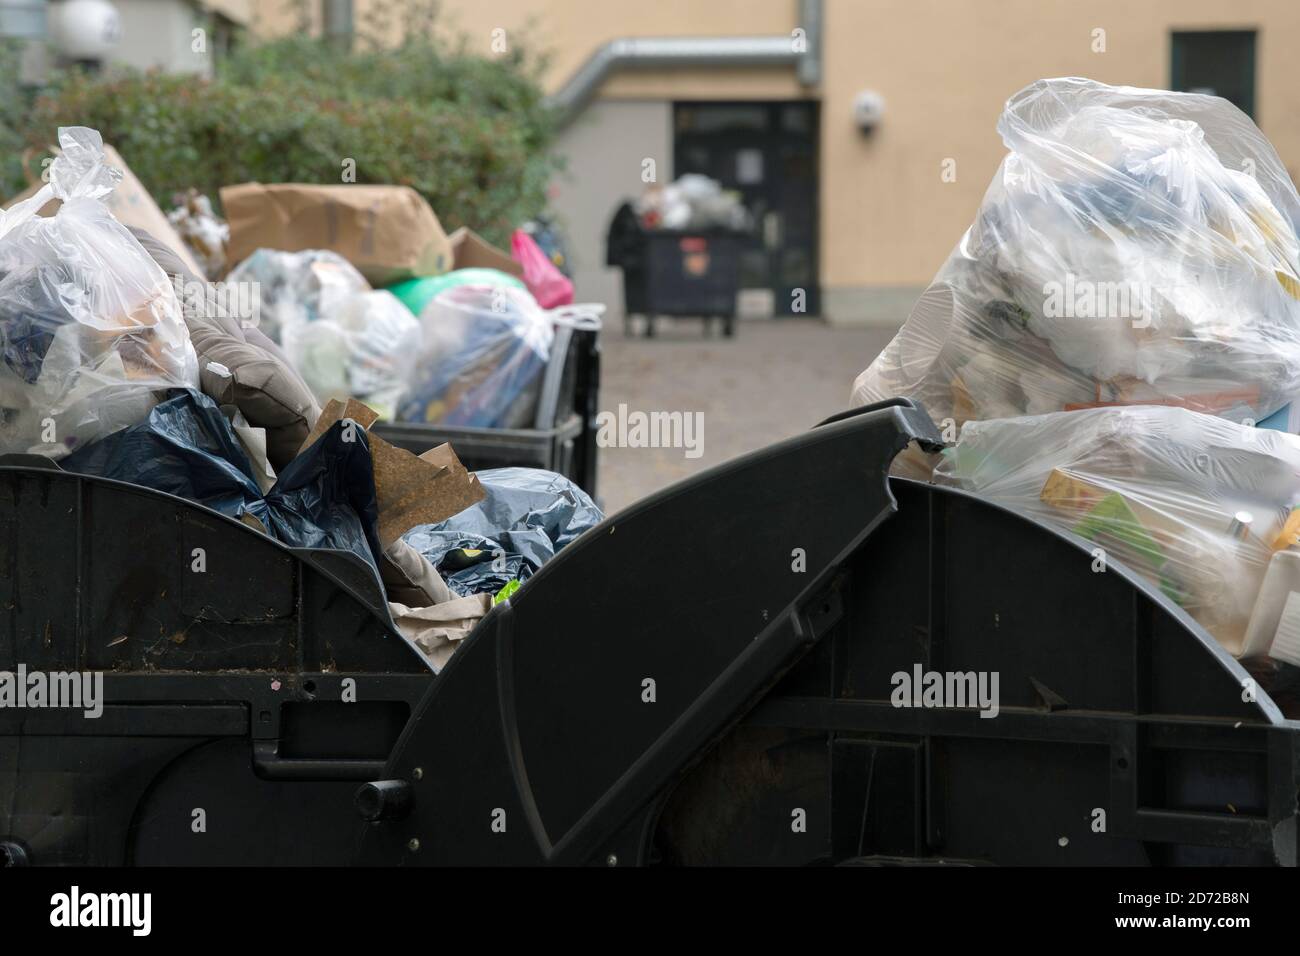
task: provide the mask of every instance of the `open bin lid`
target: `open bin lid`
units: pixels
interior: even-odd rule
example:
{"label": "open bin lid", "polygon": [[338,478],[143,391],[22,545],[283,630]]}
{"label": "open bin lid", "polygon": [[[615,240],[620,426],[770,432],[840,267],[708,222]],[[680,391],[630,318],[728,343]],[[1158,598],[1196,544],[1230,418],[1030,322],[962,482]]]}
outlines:
{"label": "open bin lid", "polygon": [[395,749],[386,776],[413,781],[412,809],[406,819],[367,825],[359,852],[362,863],[578,863],[606,855],[613,834],[626,827],[648,801],[818,638],[817,608],[808,606],[837,568],[895,507],[886,478],[891,459],[912,440],[937,451],[942,439],[924,411],[910,401],[897,400],[859,409],[849,416],[696,475],[639,503],[590,530],[487,616],[435,681]]}
{"label": "open bin lid", "polygon": [[[1243,699],[1244,670],[1180,609],[1126,568],[1094,575],[1084,543],[1014,512],[951,489],[887,477],[891,460],[912,440],[933,452],[942,445],[934,425],[916,404],[897,400],[843,414],[808,432],[682,481],[592,529],[486,617],[429,689],[393,752],[384,776],[403,791],[402,809],[361,824],[356,860],[365,865],[645,863],[656,840],[678,837],[734,850],[743,845],[777,853],[782,839],[821,846],[770,822],[790,813],[792,780],[753,772],[755,753],[730,743],[757,726],[803,736],[818,770],[810,777],[825,810],[861,799],[862,773],[844,774],[839,761],[862,756],[839,742],[878,738],[899,744],[898,808],[915,815],[916,859],[932,857],[945,845],[981,861],[1147,861],[1143,847],[1217,847],[1279,862],[1295,860],[1297,729],[1264,694]],[[890,675],[917,661],[1004,670],[1002,719],[985,721],[975,709],[901,710],[890,705]],[[1091,823],[1079,802],[1101,793],[1110,811],[1109,836],[1061,843],[1059,827]],[[705,773],[747,789],[743,809],[729,797],[725,814],[698,779]],[[821,835],[848,860],[861,854],[860,811],[846,829]],[[1235,812],[1207,812],[1226,780],[1243,798]],[[1002,793],[1008,813],[989,814],[985,796]],[[962,760],[935,763],[941,740]],[[714,862],[752,862],[723,852]],[[1025,833],[999,823],[1010,814]]]}

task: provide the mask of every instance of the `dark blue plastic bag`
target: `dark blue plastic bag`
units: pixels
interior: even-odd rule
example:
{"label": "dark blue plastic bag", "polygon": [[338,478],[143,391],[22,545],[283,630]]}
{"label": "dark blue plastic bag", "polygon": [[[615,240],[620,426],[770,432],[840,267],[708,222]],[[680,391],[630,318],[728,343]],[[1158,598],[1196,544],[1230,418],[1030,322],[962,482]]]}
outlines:
{"label": "dark blue plastic bag", "polygon": [[496,593],[512,579],[526,580],[560,550],[605,517],[592,499],[569,479],[547,470],[524,468],[500,468],[476,473],[486,495],[482,501],[441,523],[417,526],[403,537],[430,560],[456,594]]}
{"label": "dark blue plastic bag", "polygon": [[253,476],[252,465],[226,417],[209,397],[195,391],[175,390],[141,422],[81,449],[59,463],[64,470],[128,482],[192,500],[236,519],[247,512],[257,519],[272,537],[292,547],[338,549],[356,554],[378,573],[377,505],[371,457],[364,429],[338,422],[282,470],[273,488],[264,497]]}

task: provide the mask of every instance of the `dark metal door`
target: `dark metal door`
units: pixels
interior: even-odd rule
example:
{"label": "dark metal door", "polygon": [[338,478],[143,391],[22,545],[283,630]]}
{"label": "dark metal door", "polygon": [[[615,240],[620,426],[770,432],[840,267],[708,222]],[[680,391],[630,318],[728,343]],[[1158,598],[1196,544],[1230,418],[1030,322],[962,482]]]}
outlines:
{"label": "dark metal door", "polygon": [[1180,91],[1206,92],[1226,98],[1248,115],[1253,117],[1255,104],[1256,36],[1255,31],[1197,31],[1193,32],[1174,32],[1171,37],[1171,88]]}
{"label": "dark metal door", "polygon": [[773,102],[681,102],[674,104],[674,176],[697,172],[718,180],[725,188],[740,191],[755,222],[753,234],[745,240],[740,263],[740,288],[769,291],[774,315],[819,314],[818,259],[818,102],[798,100]]}

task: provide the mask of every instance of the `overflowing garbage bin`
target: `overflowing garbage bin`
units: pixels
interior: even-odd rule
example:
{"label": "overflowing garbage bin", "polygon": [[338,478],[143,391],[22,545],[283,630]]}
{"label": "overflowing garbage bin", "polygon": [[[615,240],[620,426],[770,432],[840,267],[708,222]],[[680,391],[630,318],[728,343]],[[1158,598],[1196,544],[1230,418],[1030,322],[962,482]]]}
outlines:
{"label": "overflowing garbage bin", "polygon": [[[263,189],[247,190],[230,238],[272,297],[265,327],[209,311],[172,284],[188,267],[114,219],[104,202],[119,180],[93,130],[65,129],[48,184],[0,220],[0,596],[10,640],[0,643],[0,695],[17,708],[14,675],[29,668],[103,681],[91,698],[32,717],[0,711],[0,860],[41,863],[348,862],[401,865],[494,863],[1297,864],[1300,719],[1300,437],[1256,428],[1289,420],[1300,382],[1300,200],[1275,153],[1247,118],[1216,97],[1127,89],[1073,79],[1037,82],[1010,100],[1000,128],[1011,149],[972,226],[897,337],[857,381],[855,407],[798,436],[701,473],[606,520],[592,498],[599,325],[582,322],[555,262],[517,233],[518,272],[481,240],[462,239],[479,260],[457,269],[456,247],[412,190],[365,194],[388,211],[372,224],[354,192],[275,189],[302,217],[269,248],[247,237]],[[738,212],[709,184],[687,179],[617,214],[607,254],[625,270],[628,314],[718,317],[734,332]],[[236,827],[220,841],[186,835],[197,792]]]}
{"label": "overflowing garbage bin", "polygon": [[866,404],[900,394],[921,401],[945,427],[950,445],[940,455],[900,455],[896,473],[948,484],[1009,504],[1090,542],[1101,571],[1117,560],[1144,575],[1216,636],[1226,651],[1271,673],[1292,674],[1300,660],[1300,537],[1300,437],[1287,433],[1300,383],[1300,197],[1277,153],[1250,119],[1225,99],[1209,95],[1114,87],[1082,78],[1039,80],[1010,97],[997,127],[1009,149],[972,223],[895,338],[856,380],[853,398]]}
{"label": "overflowing garbage bin", "polygon": [[631,335],[635,316],[643,317],[645,336],[655,336],[657,319],[661,317],[700,318],[707,326],[713,322],[720,322],[724,336],[731,337],[735,332],[736,304],[742,238],[738,234],[723,232],[669,232],[642,233],[640,248],[630,251],[622,263],[625,331]]}
{"label": "overflowing garbage bin", "polygon": [[[257,248],[233,268],[226,280],[260,283],[262,306],[259,327],[279,342],[318,400],[358,398],[379,415],[371,432],[415,453],[450,441],[469,468],[534,467],[561,473],[591,495],[596,491],[595,421],[599,376],[600,306],[573,306],[573,286],[524,228],[514,231],[511,257],[465,227],[445,238],[435,216],[409,190],[381,197],[375,230],[401,232],[401,250],[374,250],[344,228],[334,233],[314,228],[328,218],[337,190],[302,187],[291,194],[300,212],[289,230],[244,198],[242,187],[226,192],[240,201],[241,217],[234,221],[237,249]],[[373,289],[367,276],[402,277]],[[417,234],[396,229],[409,220]]]}
{"label": "overflowing garbage bin", "polygon": [[[379,586],[360,561],[333,550],[289,547],[199,503],[118,481],[74,475],[30,461],[0,461],[0,527],[8,529],[0,585],[17,641],[0,646],[0,668],[105,671],[99,718],[74,709],[0,712],[0,854],[30,864],[688,865],[1295,864],[1300,727],[1265,686],[1243,697],[1247,671],[1157,587],[1121,567],[1094,574],[1085,545],[1039,521],[957,489],[886,477],[892,457],[909,442],[938,449],[942,436],[916,404],[901,400],[865,408],[681,482],[590,528],[585,508],[563,507],[554,541],[588,527],[511,596],[488,610],[435,678],[424,653],[392,625]],[[931,674],[971,674],[971,696],[957,704],[922,692]],[[222,825],[218,839],[191,826],[195,806]],[[692,528],[692,561],[671,548],[676,528]],[[790,573],[789,542],[798,540],[808,555],[804,573]],[[898,675],[918,683],[898,706]],[[207,573],[193,571],[193,549],[204,549]],[[989,562],[989,542],[1015,560]],[[795,808],[808,826],[791,828]]]}
{"label": "overflowing garbage bin", "polygon": [[702,176],[689,175],[660,190],[651,190],[633,203],[623,203],[616,211],[607,232],[606,263],[622,270],[625,332],[632,334],[635,316],[642,317],[646,337],[655,335],[656,320],[661,317],[701,318],[707,328],[716,320],[727,337],[734,335],[741,257],[749,215],[735,196],[722,192],[717,183]]}

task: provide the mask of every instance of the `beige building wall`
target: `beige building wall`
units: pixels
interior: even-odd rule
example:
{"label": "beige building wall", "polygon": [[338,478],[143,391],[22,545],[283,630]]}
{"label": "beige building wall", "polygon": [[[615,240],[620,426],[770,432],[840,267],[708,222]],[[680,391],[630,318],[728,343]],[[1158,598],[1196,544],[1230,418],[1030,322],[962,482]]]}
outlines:
{"label": "beige building wall", "polygon": [[644,157],[671,157],[671,105],[662,100],[598,100],[573,124],[557,145],[565,167],[552,186],[552,205],[559,216],[567,242],[569,258],[568,264],[579,300],[607,304],[612,318],[620,312],[622,299],[622,275],[619,269],[605,266],[605,236],[612,214],[620,202],[638,195],[644,187],[640,175]]}
{"label": "beige building wall", "polygon": [[[994,127],[1003,104],[1016,90],[1042,76],[1081,75],[1116,84],[1166,88],[1170,72],[1170,31],[1184,29],[1257,29],[1256,119],[1295,176],[1300,168],[1300,2],[1296,0],[1049,0],[824,0],[823,84],[812,90],[801,87],[790,69],[639,72],[615,76],[600,91],[601,100],[776,99],[812,96],[821,100],[821,277],[828,310],[837,318],[902,318],[894,313],[934,274],[970,221],[1004,151]],[[604,41],[625,36],[789,34],[797,25],[797,0],[604,0],[443,0],[439,30],[468,38],[490,56],[494,30],[551,56],[544,86],[556,90]],[[868,138],[853,124],[852,100],[863,89],[877,90],[885,99],[884,123]],[[956,182],[944,183],[940,174],[945,159],[956,161]],[[258,10],[261,29],[272,32],[284,27]],[[354,0],[358,23],[365,22],[370,0]],[[1104,30],[1105,52],[1094,52],[1095,30]]]}
{"label": "beige building wall", "polygon": [[[1005,150],[994,128],[1005,99],[1024,85],[1047,76],[1080,75],[1115,84],[1165,88],[1169,86],[1171,29],[1257,29],[1256,117],[1295,177],[1300,164],[1300,3],[1283,0],[1091,0],[1087,3],[1041,0],[966,2],[959,0],[829,0],[822,143],[823,281],[828,287],[887,286],[928,281],[969,223]],[[857,134],[848,120],[854,93],[869,86],[885,95],[887,113],[880,131],[868,141]],[[957,161],[957,182],[946,185],[939,176],[943,159]],[[1092,53],[1093,29],[1105,29],[1106,53]]]}

